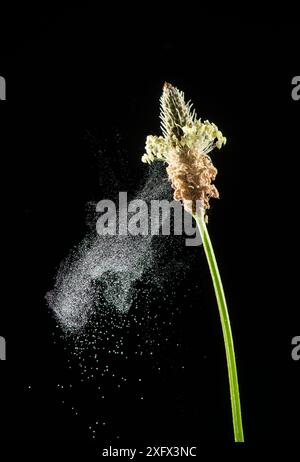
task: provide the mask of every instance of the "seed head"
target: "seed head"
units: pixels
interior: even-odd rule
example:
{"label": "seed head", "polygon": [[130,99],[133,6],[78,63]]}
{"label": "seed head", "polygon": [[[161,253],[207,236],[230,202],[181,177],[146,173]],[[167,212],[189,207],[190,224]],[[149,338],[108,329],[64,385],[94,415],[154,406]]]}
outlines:
{"label": "seed head", "polygon": [[169,83],[165,83],[160,101],[161,113],[160,111],[161,127],[163,136],[155,136],[149,135],[146,140],[145,153],[142,157],[142,161],[149,164],[157,160],[166,162],[168,176],[174,190],[174,199],[182,201],[184,206],[189,212],[194,213],[196,209],[196,201],[200,201],[202,206],[205,210],[209,208],[209,201],[211,197],[218,198],[219,194],[216,188],[212,183],[217,175],[217,171],[208,155],[215,147],[219,149],[226,144],[226,139],[216,125],[206,120],[202,122],[197,116],[190,102],[185,103],[184,93]]}

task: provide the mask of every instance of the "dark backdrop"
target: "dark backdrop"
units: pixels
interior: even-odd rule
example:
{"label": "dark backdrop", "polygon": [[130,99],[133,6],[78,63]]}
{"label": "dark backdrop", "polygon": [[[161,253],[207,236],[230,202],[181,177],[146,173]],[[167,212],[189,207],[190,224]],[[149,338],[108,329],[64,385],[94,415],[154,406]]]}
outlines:
{"label": "dark backdrop", "polygon": [[[0,333],[7,341],[7,362],[1,361],[1,439],[6,440],[44,440],[65,443],[70,440],[69,446],[90,444],[89,409],[107,417],[110,423],[97,434],[97,445],[125,443],[139,444],[201,444],[214,440],[230,443],[232,436],[224,354],[216,304],[201,249],[193,248],[199,254],[186,279],[176,285],[176,299],[181,309],[174,327],[180,338],[180,355],[176,349],[176,336],[171,337],[171,346],[155,356],[163,371],[156,374],[151,361],[134,359],[135,332],[131,332],[128,364],[115,364],[116,368],[125,367],[131,383],[118,393],[113,388],[102,403],[85,389],[74,398],[81,410],[79,417],[73,414],[68,393],[59,395],[56,384],[80,382],[75,371],[68,372],[63,340],[54,342],[55,322],[45,303],[44,294],[51,288],[59,262],[86,233],[86,202],[102,199],[97,152],[101,144],[113,153],[117,133],[124,153],[128,155],[126,177],[119,163],[112,158],[112,167],[121,184],[128,190],[145,175],[145,166],[139,162],[146,135],[159,131],[158,101],[164,81],[169,81],[185,91],[203,117],[215,121],[228,138],[228,146],[213,157],[218,170],[217,184],[222,197],[213,207],[209,226],[219,260],[231,314],[237,351],[246,439],[251,444],[298,439],[299,413],[299,363],[291,360],[291,338],[299,334],[299,307],[295,297],[297,283],[295,266],[291,266],[289,257],[296,259],[295,244],[297,205],[290,205],[297,194],[296,160],[299,148],[299,102],[291,99],[291,78],[299,73],[296,24],[278,19],[256,19],[222,16],[175,8],[165,14],[154,8],[137,11],[126,8],[108,12],[103,9],[17,10],[2,19],[0,72],[7,80],[7,101],[0,103],[2,182],[2,299],[0,315]],[[168,320],[168,312],[161,319]]]}

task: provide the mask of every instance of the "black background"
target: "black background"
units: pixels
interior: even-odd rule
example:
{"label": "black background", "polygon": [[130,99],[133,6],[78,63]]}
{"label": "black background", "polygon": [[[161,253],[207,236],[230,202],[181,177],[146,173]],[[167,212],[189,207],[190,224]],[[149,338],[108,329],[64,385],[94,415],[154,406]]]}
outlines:
{"label": "black background", "polygon": [[[299,440],[299,364],[291,359],[291,338],[300,334],[299,307],[295,298],[297,279],[295,240],[297,229],[297,159],[299,147],[299,101],[293,101],[291,80],[299,71],[296,24],[277,19],[251,19],[172,9],[165,13],[154,8],[137,11],[127,7],[124,11],[82,8],[16,11],[8,13],[1,34],[0,74],[7,80],[7,101],[0,103],[1,128],[2,246],[3,285],[0,318],[0,335],[6,337],[8,356],[1,364],[1,408],[0,439],[32,441],[32,447],[41,440],[63,442],[72,441],[68,446],[118,444],[114,437],[119,433],[123,447],[136,444],[201,444],[215,440],[230,444],[232,437],[223,345],[215,301],[201,249],[193,248],[201,255],[186,280],[177,286],[178,304],[187,303],[178,320],[182,350],[180,356],[173,350],[173,344],[157,358],[163,369],[161,374],[154,374],[150,362],[131,360],[127,366],[133,384],[117,395],[113,390],[99,412],[111,414],[111,427],[99,434],[97,442],[91,442],[88,431],[89,418],[88,411],[75,420],[68,405],[63,405],[55,387],[66,372],[66,359],[61,343],[53,343],[54,320],[46,305],[44,295],[51,287],[59,262],[86,233],[86,202],[102,199],[96,152],[103,139],[113,152],[116,133],[120,134],[125,152],[129,153],[126,174],[112,158],[112,167],[123,189],[129,189],[145,175],[145,167],[140,161],[146,135],[159,131],[158,100],[164,80],[177,85],[195,104],[198,114],[216,122],[228,139],[228,146],[213,157],[219,172],[217,183],[222,199],[213,205],[209,226],[222,273],[231,315],[237,351],[246,440],[254,446],[262,442]],[[201,290],[190,291],[187,299],[182,298],[186,288],[198,280],[199,264],[201,268]],[[82,406],[99,406],[92,395],[80,398]],[[144,403],[136,399],[141,390],[135,380],[143,376]]]}

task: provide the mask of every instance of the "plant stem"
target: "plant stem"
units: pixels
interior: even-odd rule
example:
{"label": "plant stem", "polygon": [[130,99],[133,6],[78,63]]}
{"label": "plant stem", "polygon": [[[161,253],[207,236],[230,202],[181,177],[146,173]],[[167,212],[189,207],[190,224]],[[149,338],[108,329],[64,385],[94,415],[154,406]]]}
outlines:
{"label": "plant stem", "polygon": [[229,315],[222,283],[217,263],[212,245],[205,222],[204,211],[202,208],[199,213],[194,215],[196,221],[202,238],[203,244],[209,267],[213,283],[219,311],[221,322],[225,347],[229,379],[230,391],[232,414],[235,442],[244,442],[242,419],[239,391],[238,379],[233,340]]}

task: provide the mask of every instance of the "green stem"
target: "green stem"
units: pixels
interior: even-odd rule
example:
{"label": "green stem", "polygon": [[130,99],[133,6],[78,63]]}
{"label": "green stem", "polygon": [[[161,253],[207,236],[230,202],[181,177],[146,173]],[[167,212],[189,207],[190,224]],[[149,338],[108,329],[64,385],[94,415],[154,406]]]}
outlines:
{"label": "green stem", "polygon": [[221,322],[225,346],[230,389],[231,403],[233,423],[235,442],[244,442],[243,428],[242,421],[240,400],[239,393],[238,377],[237,372],[234,347],[229,315],[222,283],[217,263],[212,245],[205,222],[204,213],[203,208],[200,213],[193,215],[199,228],[212,279],[220,315]]}

